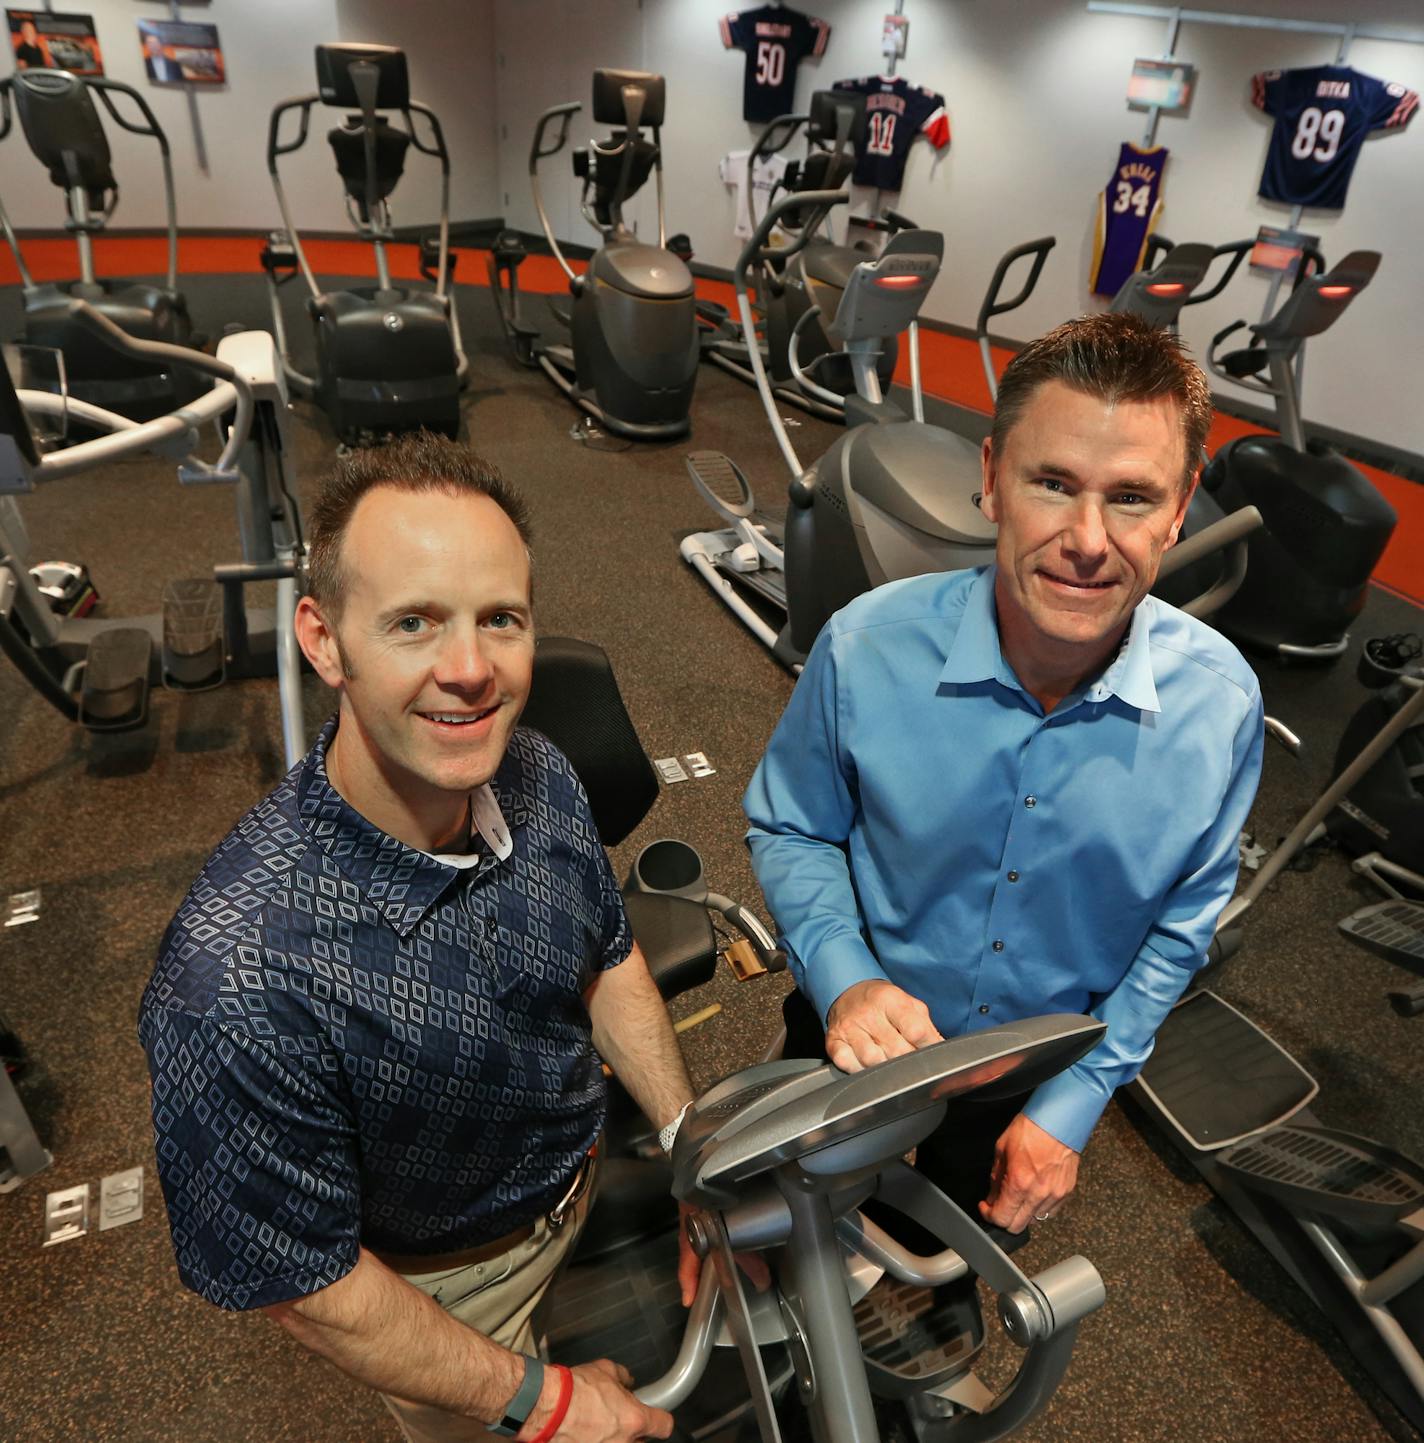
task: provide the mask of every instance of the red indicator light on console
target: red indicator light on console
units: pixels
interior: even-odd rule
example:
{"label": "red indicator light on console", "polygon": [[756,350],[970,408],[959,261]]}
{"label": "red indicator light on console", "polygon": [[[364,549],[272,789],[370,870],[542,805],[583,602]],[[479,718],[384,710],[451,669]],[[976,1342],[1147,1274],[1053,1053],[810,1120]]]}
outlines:
{"label": "red indicator light on console", "polygon": [[1146,288],[1149,294],[1157,296],[1174,296],[1185,292],[1187,288],[1184,283],[1165,282],[1151,283]]}
{"label": "red indicator light on console", "polygon": [[922,285],[926,282],[924,277],[915,275],[902,274],[879,276],[875,278],[874,284],[881,287],[893,289],[904,289]]}
{"label": "red indicator light on console", "polygon": [[1320,286],[1318,293],[1322,298],[1331,299],[1342,299],[1349,296],[1353,293],[1353,287],[1342,285]]}

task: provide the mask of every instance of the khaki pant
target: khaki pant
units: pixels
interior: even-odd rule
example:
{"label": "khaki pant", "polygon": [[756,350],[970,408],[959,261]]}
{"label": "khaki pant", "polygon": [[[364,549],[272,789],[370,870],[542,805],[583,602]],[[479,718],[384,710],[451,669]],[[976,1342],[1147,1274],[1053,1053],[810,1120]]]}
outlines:
{"label": "khaki pant", "polygon": [[[542,1331],[540,1325],[550,1289],[568,1259],[586,1221],[597,1186],[596,1170],[588,1191],[569,1212],[562,1227],[554,1229],[541,1217],[532,1236],[500,1256],[463,1268],[403,1276],[406,1281],[437,1301],[452,1317],[512,1351],[537,1356]],[[434,1407],[381,1393],[408,1443],[482,1443],[499,1438],[480,1423]]]}

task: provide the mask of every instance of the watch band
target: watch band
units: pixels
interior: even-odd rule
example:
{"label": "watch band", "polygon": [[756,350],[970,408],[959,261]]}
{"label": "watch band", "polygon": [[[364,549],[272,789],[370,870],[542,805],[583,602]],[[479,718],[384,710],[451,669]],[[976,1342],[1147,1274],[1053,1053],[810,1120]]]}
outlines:
{"label": "watch band", "polygon": [[683,1107],[675,1119],[660,1130],[659,1135],[659,1142],[664,1154],[671,1155],[678,1131],[692,1104],[690,1100]]}
{"label": "watch band", "polygon": [[539,1398],[544,1380],[545,1366],[539,1359],[524,1354],[525,1368],[523,1378],[517,1390],[505,1408],[504,1416],[498,1424],[490,1425],[490,1431],[502,1437],[513,1437],[519,1432]]}

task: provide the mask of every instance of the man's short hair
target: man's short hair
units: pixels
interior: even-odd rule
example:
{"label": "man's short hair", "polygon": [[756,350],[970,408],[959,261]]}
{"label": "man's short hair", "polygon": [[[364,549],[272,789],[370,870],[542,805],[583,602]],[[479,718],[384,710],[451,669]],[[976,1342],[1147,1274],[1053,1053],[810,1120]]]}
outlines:
{"label": "man's short hair", "polygon": [[414,494],[435,492],[484,496],[495,502],[511,521],[527,549],[532,541],[527,505],[518,491],[488,462],[465,446],[422,429],[376,447],[354,449],[339,458],[323,486],[311,514],[311,533],[306,572],[306,592],[332,621],[339,619],[349,582],[342,560],[342,541],[358,503],[373,489],[385,487]]}
{"label": "man's short hair", "polygon": [[1000,453],[1008,435],[1041,385],[1054,380],[1113,405],[1123,401],[1150,401],[1165,396],[1174,399],[1180,411],[1185,451],[1184,488],[1198,468],[1214,413],[1207,379],[1177,336],[1130,314],[1098,313],[1065,322],[1021,350],[1008,365],[999,384],[991,434],[994,451]]}

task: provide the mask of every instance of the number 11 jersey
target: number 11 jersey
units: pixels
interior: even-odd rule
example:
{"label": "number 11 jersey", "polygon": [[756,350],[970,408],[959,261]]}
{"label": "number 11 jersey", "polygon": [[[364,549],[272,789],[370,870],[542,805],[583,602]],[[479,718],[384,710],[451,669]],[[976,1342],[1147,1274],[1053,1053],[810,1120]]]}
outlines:
{"label": "number 11 jersey", "polygon": [[1330,209],[1343,209],[1351,175],[1365,137],[1374,129],[1404,127],[1420,103],[1417,93],[1400,84],[1382,81],[1344,66],[1321,66],[1261,73],[1252,78],[1252,102],[1275,120],[1258,194],[1261,198],[1297,205]]}

